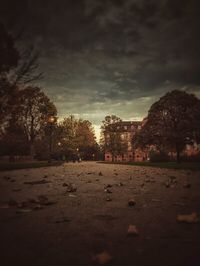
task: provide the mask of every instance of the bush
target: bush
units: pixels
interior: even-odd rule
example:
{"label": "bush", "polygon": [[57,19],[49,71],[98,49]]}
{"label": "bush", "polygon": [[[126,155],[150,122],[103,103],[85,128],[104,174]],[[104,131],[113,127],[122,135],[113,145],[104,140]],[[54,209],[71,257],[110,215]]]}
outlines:
{"label": "bush", "polygon": [[189,156],[185,155],[181,157],[181,160],[185,162],[200,162],[200,152],[196,153],[198,154],[191,155]]}
{"label": "bush", "polygon": [[162,151],[158,152],[158,151],[151,150],[149,153],[149,156],[150,162],[166,162],[170,161],[170,157],[169,156],[166,152]]}

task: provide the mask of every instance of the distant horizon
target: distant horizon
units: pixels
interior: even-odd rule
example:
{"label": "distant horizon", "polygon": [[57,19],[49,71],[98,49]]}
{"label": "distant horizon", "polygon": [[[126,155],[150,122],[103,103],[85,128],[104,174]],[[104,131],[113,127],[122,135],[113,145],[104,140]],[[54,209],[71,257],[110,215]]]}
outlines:
{"label": "distant horizon", "polygon": [[[148,109],[146,113],[147,114],[142,117],[130,117],[128,118],[119,116],[117,112],[115,114],[115,112],[107,114],[104,113],[104,115],[100,121],[99,119],[99,123],[93,122],[93,119],[90,119],[90,115],[89,113],[84,115],[84,114],[73,113],[69,113],[61,116],[59,114],[59,109],[58,111],[58,115],[60,120],[64,119],[64,118],[69,116],[72,115],[76,117],[77,118],[81,118],[85,120],[89,120],[91,122],[94,129],[97,143],[101,142],[100,141],[100,137],[101,129],[100,129],[102,122],[107,115],[115,115],[122,119],[122,121],[142,121],[146,116],[147,118],[148,112],[152,104],[160,99],[160,97],[164,96],[164,94],[163,94],[159,96],[158,95],[157,99],[148,106],[146,106]],[[193,93],[196,97],[200,99],[200,90],[199,92]],[[91,118],[93,117],[92,113],[91,115]]]}

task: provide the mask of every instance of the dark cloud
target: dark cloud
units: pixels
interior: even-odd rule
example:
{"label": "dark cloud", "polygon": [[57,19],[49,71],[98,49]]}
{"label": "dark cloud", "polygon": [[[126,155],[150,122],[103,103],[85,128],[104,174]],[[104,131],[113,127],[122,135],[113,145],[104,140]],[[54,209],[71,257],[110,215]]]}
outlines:
{"label": "dark cloud", "polygon": [[53,0],[34,0],[8,1],[1,0],[0,15],[8,27],[15,34],[23,28],[21,43],[25,46],[33,43],[41,53],[40,64],[40,69],[45,72],[45,79],[40,83],[51,98],[55,101],[62,116],[71,113],[81,114],[97,124],[102,120],[104,115],[111,113],[115,113],[126,119],[144,117],[151,103],[168,90],[178,88],[194,92],[199,96],[200,80],[199,74],[200,66],[200,39],[199,34],[200,22],[199,15],[200,3],[196,0],[125,0],[110,0],[106,1],[94,0],[61,1]]}

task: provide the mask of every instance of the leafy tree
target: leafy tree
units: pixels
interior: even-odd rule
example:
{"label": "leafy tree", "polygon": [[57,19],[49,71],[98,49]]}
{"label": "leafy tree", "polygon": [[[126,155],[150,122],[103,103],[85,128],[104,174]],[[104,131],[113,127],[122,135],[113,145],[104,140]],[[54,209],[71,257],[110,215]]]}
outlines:
{"label": "leafy tree", "polygon": [[13,120],[13,116],[18,123],[18,124],[22,126],[25,135],[30,145],[30,151],[32,157],[34,154],[34,140],[42,134],[50,116],[56,116],[57,112],[55,105],[51,102],[49,98],[42,92],[40,88],[36,87],[29,86],[22,90],[17,93],[17,104],[13,106],[13,111],[12,118]]}
{"label": "leafy tree", "polygon": [[134,145],[138,145],[142,147],[149,145],[154,145],[160,150],[170,150],[176,152],[176,158],[178,163],[180,160],[180,155],[183,150],[187,144],[192,144],[197,141],[199,141],[198,137],[200,130],[200,101],[197,97],[192,94],[189,94],[184,91],[175,90],[170,92],[169,92],[158,101],[152,105],[148,113],[147,119],[141,130],[134,139],[133,142]]}
{"label": "leafy tree", "polygon": [[114,124],[118,122],[121,122],[122,120],[122,119],[115,115],[110,115],[106,116],[104,120],[103,119],[101,129],[104,130],[106,129],[106,127],[112,124]]}
{"label": "leafy tree", "polygon": [[114,124],[118,122],[121,122],[122,121],[121,118],[117,117],[119,116],[113,115],[108,115],[108,117],[107,115],[103,121],[102,120],[101,130],[100,143],[103,150],[105,147],[105,132],[108,126],[112,124]]}
{"label": "leafy tree", "polygon": [[70,116],[63,119],[57,126],[56,131],[55,129],[53,140],[54,138],[54,152],[62,154],[70,158],[74,157],[79,155],[80,157],[90,159],[92,158],[92,154],[97,150],[96,147],[96,141],[95,137],[94,130],[91,123],[87,120],[80,119],[76,119],[73,115],[70,115]]}
{"label": "leafy tree", "polygon": [[0,129],[1,133],[5,126],[4,123],[6,123],[10,115],[10,105],[18,104],[14,101],[16,100],[15,95],[16,92],[19,91],[19,86],[35,81],[42,77],[42,73],[36,73],[38,66],[38,53],[35,52],[33,47],[29,48],[25,48],[24,47],[25,51],[20,51],[15,47],[16,41],[8,32],[3,24],[0,21],[0,121],[1,127]]}
{"label": "leafy tree", "polygon": [[114,115],[110,115],[112,116],[106,116],[104,121],[102,121],[101,132],[101,145],[103,150],[111,153],[112,157],[112,161],[114,161],[115,156],[118,155],[123,155],[123,153],[127,151],[127,144],[126,142],[122,140],[121,134],[122,133],[117,131],[117,126],[122,120],[118,117]]}
{"label": "leafy tree", "polygon": [[21,126],[15,121],[12,121],[7,125],[6,130],[2,135],[0,140],[0,144],[1,148],[0,153],[2,155],[14,156],[15,155],[28,155],[29,151],[29,145],[26,137]]}
{"label": "leafy tree", "polygon": [[112,156],[112,161],[114,161],[115,156],[119,155],[123,155],[127,150],[127,143],[122,141],[121,134],[120,132],[116,132],[116,127],[113,128],[115,129],[112,129],[108,128],[105,132],[106,136],[107,134],[105,145],[105,151],[110,152]]}

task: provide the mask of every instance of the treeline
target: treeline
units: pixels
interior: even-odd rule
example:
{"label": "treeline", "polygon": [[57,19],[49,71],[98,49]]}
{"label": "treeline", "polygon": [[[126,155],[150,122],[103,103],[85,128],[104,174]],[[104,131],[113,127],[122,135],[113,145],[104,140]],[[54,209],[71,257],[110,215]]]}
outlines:
{"label": "treeline", "polygon": [[[45,131],[45,137],[39,139],[36,143],[36,153],[38,159],[44,159],[48,158],[49,152],[51,153],[51,157],[54,159],[71,160],[75,161],[80,159],[89,160],[94,160],[98,159],[99,153],[99,147],[97,143],[93,127],[90,121],[76,118],[72,115],[63,119],[62,121],[49,124],[48,122]],[[51,144],[51,151],[48,150]]]}
{"label": "treeline", "polygon": [[76,118],[72,116],[67,117],[60,121],[57,116],[57,110],[54,104],[43,91],[40,87],[31,85],[35,82],[42,78],[43,74],[38,72],[38,54],[33,47],[20,50],[16,48],[16,41],[8,32],[0,21],[0,156],[6,155],[13,159],[15,155],[26,155],[32,158],[43,159],[47,159],[52,157],[56,159],[65,158],[71,159],[78,156],[87,159],[93,159],[97,158],[98,145],[97,145],[94,132],[92,125],[89,121]]}

